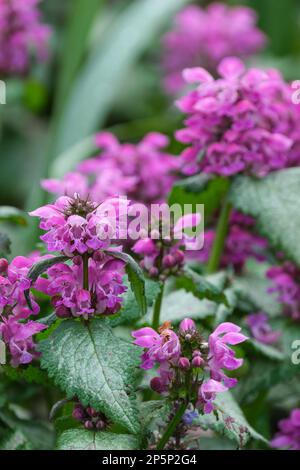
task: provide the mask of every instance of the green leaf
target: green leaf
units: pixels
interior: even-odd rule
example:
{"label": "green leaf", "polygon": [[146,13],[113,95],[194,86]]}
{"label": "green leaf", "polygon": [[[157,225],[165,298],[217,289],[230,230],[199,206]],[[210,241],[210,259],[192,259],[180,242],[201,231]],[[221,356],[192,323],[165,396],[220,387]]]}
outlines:
{"label": "green leaf", "polygon": [[207,415],[202,415],[196,420],[194,420],[193,424],[198,424],[205,430],[210,429],[236,442],[240,448],[244,447],[251,438],[261,441],[267,444],[267,440],[253,429],[247,421],[242,411],[230,392],[226,392],[218,394],[214,402],[216,409],[216,413],[211,413]]}
{"label": "green leaf", "polygon": [[99,319],[93,319],[88,325],[72,320],[63,321],[50,337],[40,343],[38,349],[42,352],[41,363],[42,367],[47,369],[49,374],[67,395],[67,399],[76,396],[85,405],[89,405],[102,412],[114,422],[125,427],[131,432],[135,433],[139,431],[138,413],[135,400],[134,386],[140,351],[135,346],[114,336],[106,320]]}
{"label": "green leaf", "polygon": [[89,0],[87,3],[86,0],[74,0],[72,3],[72,9],[64,40],[63,55],[61,64],[57,90],[57,106],[61,109],[67,97],[72,83],[80,65],[86,49],[89,36],[91,29],[101,5],[104,1],[100,0]]}
{"label": "green leaf", "polygon": [[[55,256],[57,257],[53,257],[46,259],[42,260],[34,264],[30,269],[27,276],[32,282],[33,285],[36,280],[37,280],[39,276],[45,272],[51,267],[56,264],[61,263],[70,259],[66,256]],[[28,305],[31,310],[32,306],[30,297],[29,292],[30,294],[30,289],[27,290],[23,292]]]}
{"label": "green leaf", "polygon": [[135,450],[139,449],[139,445],[137,437],[131,435],[117,434],[109,432],[95,432],[82,429],[72,429],[64,432],[59,436],[57,446],[58,450],[131,450]]}
{"label": "green leaf", "polygon": [[0,449],[3,450],[34,450],[32,445],[28,440],[24,434],[19,430],[14,430],[16,431],[11,431],[7,433],[5,434],[7,434],[0,442]]}
{"label": "green leaf", "polygon": [[127,253],[110,250],[105,251],[108,255],[121,260],[126,264],[126,271],[131,287],[136,299],[136,301],[139,306],[142,316],[146,313],[147,309],[145,289],[145,282],[144,275],[142,270],[136,261]]}
{"label": "green leaf", "polygon": [[142,432],[145,436],[154,431],[160,426],[165,426],[166,419],[169,415],[171,411],[171,407],[170,403],[165,400],[150,400],[140,404],[140,413]]}
{"label": "green leaf", "polygon": [[5,234],[0,232],[0,257],[7,257],[7,255],[11,253],[11,242],[9,237]]}
{"label": "green leaf", "polygon": [[[137,302],[134,294],[129,287],[128,290],[122,295],[123,299],[122,306],[121,310],[115,316],[109,317],[110,325],[115,326],[126,324],[133,325],[133,323],[142,318],[141,310]],[[152,307],[156,298],[160,291],[160,283],[149,279],[145,279],[145,296],[148,309]],[[128,280],[124,280],[124,285],[129,284]]]}
{"label": "green leaf", "polygon": [[279,350],[272,346],[261,343],[253,339],[249,339],[244,347],[248,348],[246,347],[251,347],[254,351],[259,353],[264,356],[272,360],[279,361],[283,361],[285,356],[283,352]]}
{"label": "green leaf", "polygon": [[232,287],[228,287],[228,288],[224,290],[224,294],[226,297],[227,301],[227,305],[224,304],[218,305],[215,314],[215,326],[227,320],[227,319],[234,311],[238,303],[239,296],[238,295],[237,291]]}
{"label": "green leaf", "polygon": [[50,383],[46,373],[37,367],[30,365],[26,367],[22,368],[14,368],[8,365],[5,365],[0,368],[11,380],[18,381],[25,381],[29,383],[33,383],[45,385],[45,384]]}
{"label": "green leaf", "polygon": [[27,221],[27,217],[25,213],[21,210],[14,207],[8,206],[0,206],[0,222],[7,222],[12,223],[17,225],[26,226],[28,222]]}
{"label": "green leaf", "polygon": [[155,39],[164,25],[180,7],[186,4],[188,0],[136,0],[125,8],[115,19],[102,37],[102,41],[92,54],[75,82],[67,101],[59,126],[58,138],[56,144],[55,153],[58,154],[64,151],[77,142],[90,135],[101,127],[116,98],[116,90],[122,87],[123,77],[128,74],[137,60],[147,48],[153,39]]}
{"label": "green leaf", "polygon": [[230,192],[230,199],[235,208],[256,218],[257,222],[257,228],[263,236],[267,237],[275,249],[279,249],[284,251],[286,255],[300,265],[300,246],[298,238],[300,231],[300,213],[297,202],[300,196],[300,168],[293,168],[272,173],[261,179],[256,179],[249,177],[238,177],[234,182]]}
{"label": "green leaf", "polygon": [[178,278],[177,283],[179,287],[183,287],[187,292],[193,293],[193,295],[201,300],[206,298],[217,303],[222,303],[228,306],[228,303],[226,297],[222,291],[222,290],[212,283],[206,278],[202,276],[190,269],[186,267],[184,274]]}
{"label": "green leaf", "polygon": [[169,197],[169,204],[179,204],[182,206],[186,204],[191,204],[195,209],[197,204],[204,204],[205,216],[207,218],[213,214],[219,207],[229,187],[229,183],[227,179],[223,178],[213,178],[209,175],[201,174],[180,181],[174,185]]}

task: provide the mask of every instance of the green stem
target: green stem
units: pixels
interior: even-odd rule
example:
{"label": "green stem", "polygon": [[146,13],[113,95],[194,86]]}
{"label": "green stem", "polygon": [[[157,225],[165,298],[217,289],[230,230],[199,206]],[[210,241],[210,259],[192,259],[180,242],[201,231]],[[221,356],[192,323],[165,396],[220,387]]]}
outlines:
{"label": "green stem", "polygon": [[211,253],[208,263],[207,268],[207,273],[212,274],[216,272],[219,268],[220,260],[222,255],[227,234],[228,228],[229,219],[231,211],[231,203],[227,200],[225,200],[221,212],[217,225],[216,234]]}
{"label": "green stem", "polygon": [[163,296],[164,290],[164,284],[162,284],[160,291],[158,295],[154,304],[153,313],[152,328],[155,330],[157,330],[160,324],[160,314]]}
{"label": "green stem", "polygon": [[89,290],[89,274],[88,267],[89,257],[87,253],[86,253],[82,256],[83,264],[83,289],[85,290]]}
{"label": "green stem", "polygon": [[174,433],[178,424],[179,424],[186,409],[188,404],[187,402],[182,402],[175,414],[175,415],[170,422],[167,427],[157,446],[156,450],[163,450],[165,446]]}

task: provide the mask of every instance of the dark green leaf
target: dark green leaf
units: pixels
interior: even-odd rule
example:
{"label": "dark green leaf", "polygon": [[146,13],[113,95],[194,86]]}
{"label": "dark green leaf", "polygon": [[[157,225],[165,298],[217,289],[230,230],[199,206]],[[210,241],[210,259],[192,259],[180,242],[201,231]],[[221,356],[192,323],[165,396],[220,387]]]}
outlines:
{"label": "dark green leaf", "polygon": [[186,267],[184,274],[178,278],[177,282],[179,287],[183,287],[187,292],[193,293],[193,295],[201,300],[206,299],[213,301],[217,303],[223,303],[228,306],[228,303],[226,297],[222,291],[222,290],[212,283],[206,278],[202,276],[190,269]]}
{"label": "dark green leaf", "polygon": [[138,432],[139,428],[138,413],[135,401],[134,386],[140,351],[135,346],[114,336],[106,320],[94,319],[88,325],[72,320],[63,321],[47,339],[39,343],[39,349],[42,353],[41,362],[42,367],[47,369],[49,374],[67,395],[67,399],[76,396],[85,405],[89,405],[102,412],[114,422],[123,426],[133,433]]}
{"label": "dark green leaf", "polygon": [[0,257],[7,257],[8,253],[9,255],[11,251],[11,242],[9,238],[6,234],[0,232]]}
{"label": "dark green leaf", "polygon": [[3,222],[7,222],[12,223],[18,225],[26,226],[27,224],[27,217],[25,213],[19,209],[15,208],[16,207],[4,206],[0,206],[0,221]]}
{"label": "dark green leaf", "polygon": [[131,287],[134,294],[142,315],[146,314],[147,307],[145,289],[145,281],[142,269],[140,267],[136,261],[129,255],[125,253],[111,250],[107,250],[106,253],[110,256],[114,257],[123,261],[126,263],[126,270]]}

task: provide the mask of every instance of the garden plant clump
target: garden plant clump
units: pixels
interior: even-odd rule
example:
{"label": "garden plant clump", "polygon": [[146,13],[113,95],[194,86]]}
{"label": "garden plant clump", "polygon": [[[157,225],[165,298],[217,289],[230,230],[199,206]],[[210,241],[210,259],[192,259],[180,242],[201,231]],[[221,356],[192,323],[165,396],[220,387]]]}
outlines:
{"label": "garden plant clump", "polygon": [[298,207],[300,180],[300,105],[293,99],[297,77],[291,54],[297,50],[282,41],[281,60],[277,54],[279,37],[267,29],[266,18],[275,18],[276,12],[263,7],[229,6],[224,2],[190,2],[186,0],[136,0],[120,2],[75,1],[63,6],[58,0],[0,0],[0,71],[7,104],[2,108],[1,139],[3,171],[0,177],[0,329],[0,450],[235,450],[300,450],[300,219]]}

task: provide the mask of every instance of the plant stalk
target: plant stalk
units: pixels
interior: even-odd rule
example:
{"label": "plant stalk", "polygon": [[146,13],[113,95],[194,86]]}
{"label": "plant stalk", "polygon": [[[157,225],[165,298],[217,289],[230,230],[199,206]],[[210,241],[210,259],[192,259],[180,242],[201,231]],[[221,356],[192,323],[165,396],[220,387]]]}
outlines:
{"label": "plant stalk", "polygon": [[157,446],[156,450],[163,450],[165,446],[174,433],[177,427],[181,421],[183,415],[187,407],[188,403],[186,402],[182,402],[176,412],[175,415],[170,422],[167,427]]}
{"label": "plant stalk", "polygon": [[83,289],[85,290],[89,290],[89,273],[88,269],[89,257],[87,253],[86,253],[82,255],[83,265]]}
{"label": "plant stalk", "polygon": [[218,270],[220,263],[228,230],[229,219],[231,211],[231,203],[227,200],[225,200],[219,218],[217,226],[215,239],[213,245],[207,267],[207,274],[213,274]]}
{"label": "plant stalk", "polygon": [[156,330],[159,328],[160,322],[160,314],[161,310],[162,302],[164,291],[164,284],[162,284],[160,291],[156,299],[154,304],[153,313],[152,327],[155,331]]}

